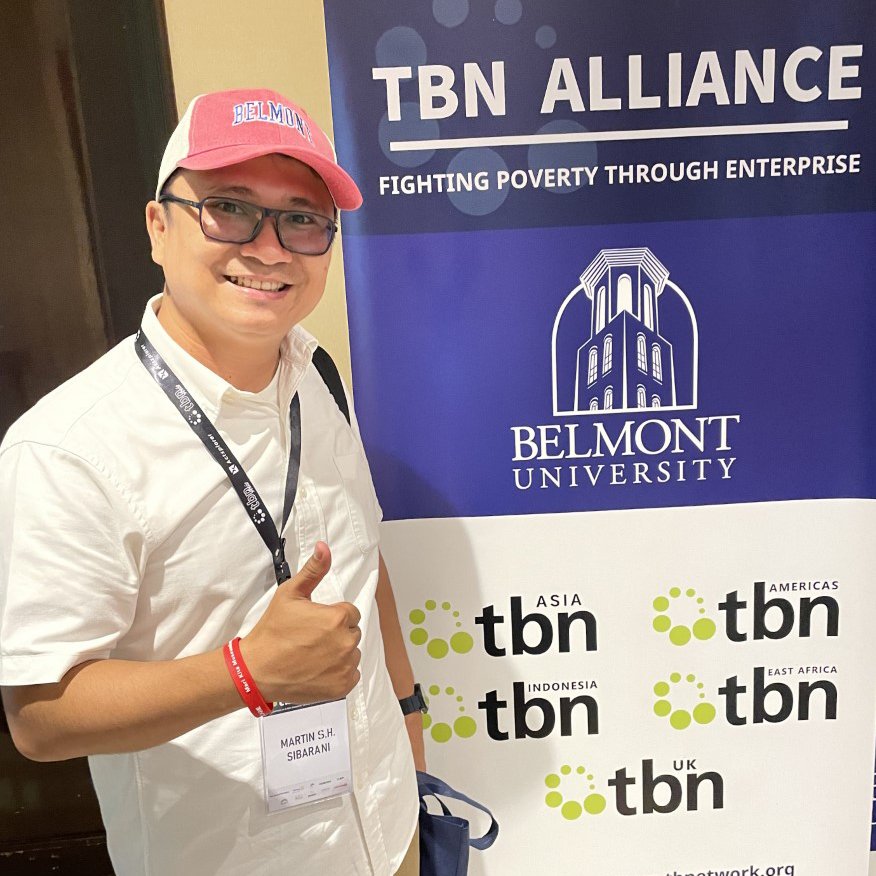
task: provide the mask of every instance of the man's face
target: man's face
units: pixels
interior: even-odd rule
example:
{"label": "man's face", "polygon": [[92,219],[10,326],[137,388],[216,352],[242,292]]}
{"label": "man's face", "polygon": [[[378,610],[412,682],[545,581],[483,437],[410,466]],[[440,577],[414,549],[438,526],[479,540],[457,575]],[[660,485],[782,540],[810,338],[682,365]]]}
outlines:
{"label": "man's face", "polygon": [[[196,209],[185,205],[150,202],[146,214],[154,261],[163,267],[166,282],[164,306],[173,309],[173,326],[184,335],[175,340],[200,345],[228,342],[277,348],[283,336],[314,309],[323,294],[330,260],[330,251],[320,257],[287,252],[279,243],[273,221],[267,218],[255,240],[245,244],[224,243],[208,239],[202,234]],[[301,210],[332,217],[335,205],[322,179],[305,164],[283,155],[267,155],[234,165],[209,171],[179,170],[165,192],[194,201],[210,196],[226,196],[272,208]]]}

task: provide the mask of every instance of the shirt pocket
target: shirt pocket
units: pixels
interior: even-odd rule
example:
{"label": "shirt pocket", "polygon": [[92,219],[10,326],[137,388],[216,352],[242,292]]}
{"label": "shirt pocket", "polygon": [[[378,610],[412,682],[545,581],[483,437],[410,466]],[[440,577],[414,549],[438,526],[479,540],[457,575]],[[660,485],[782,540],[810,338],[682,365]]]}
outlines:
{"label": "shirt pocket", "polygon": [[334,463],[342,482],[345,501],[352,530],[358,547],[363,554],[368,552],[375,547],[378,541],[378,507],[367,465],[360,451],[346,454],[334,454]]}

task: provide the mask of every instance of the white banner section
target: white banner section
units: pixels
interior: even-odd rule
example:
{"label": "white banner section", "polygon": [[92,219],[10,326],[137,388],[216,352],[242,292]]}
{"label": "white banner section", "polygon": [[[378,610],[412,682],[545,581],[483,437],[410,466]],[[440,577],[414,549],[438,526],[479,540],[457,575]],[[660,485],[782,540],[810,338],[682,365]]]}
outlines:
{"label": "white banner section", "polygon": [[[874,593],[876,502],[834,500],[552,515],[399,521],[384,524],[382,546],[392,575],[415,671],[430,700],[425,732],[430,770],[491,808],[502,825],[494,848],[472,854],[472,872],[500,876],[540,870],[571,876],[682,876],[686,874],[864,876],[868,873],[876,695],[876,601]],[[471,813],[475,834],[484,826],[477,813]]]}

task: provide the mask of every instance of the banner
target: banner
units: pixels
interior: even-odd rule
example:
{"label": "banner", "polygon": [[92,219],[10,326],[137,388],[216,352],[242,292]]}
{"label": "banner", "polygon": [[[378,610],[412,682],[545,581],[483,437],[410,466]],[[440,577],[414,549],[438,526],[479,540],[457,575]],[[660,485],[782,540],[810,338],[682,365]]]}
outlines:
{"label": "banner", "polygon": [[472,872],[503,876],[544,868],[572,876],[680,876],[686,874],[865,876],[874,814],[876,475],[871,435],[876,424],[872,334],[876,326],[876,86],[872,58],[876,8],[869,0],[722,3],[543,0],[324,0],[338,157],[363,188],[364,207],[342,219],[357,413],[385,517],[382,539],[416,670],[430,698],[425,724],[430,770],[491,807],[502,827],[495,847],[473,855]]}

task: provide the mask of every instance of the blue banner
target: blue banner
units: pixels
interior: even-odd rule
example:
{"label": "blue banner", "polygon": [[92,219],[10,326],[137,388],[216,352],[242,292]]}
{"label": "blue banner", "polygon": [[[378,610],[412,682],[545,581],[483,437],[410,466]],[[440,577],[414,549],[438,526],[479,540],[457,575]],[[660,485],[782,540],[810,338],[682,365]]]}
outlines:
{"label": "blue banner", "polygon": [[[580,689],[615,720],[580,737],[555,697],[556,729],[545,730],[542,753],[518,749],[522,772],[547,771],[544,802],[509,779],[478,778],[486,795],[499,789],[520,832],[539,804],[577,819],[558,790],[584,761],[604,764],[615,794],[589,788],[618,816],[676,812],[647,796],[676,769],[678,730],[704,762],[746,752],[738,763],[713,770],[732,805],[716,792],[703,845],[676,824],[679,856],[611,853],[615,822],[567,848],[599,873],[744,872],[734,851],[754,855],[747,872],[864,874],[874,730],[872,551],[868,548],[876,486],[871,437],[876,426],[876,396],[870,384],[876,284],[876,5],[866,0],[722,3],[542,0],[366,0],[357,4],[325,0],[335,134],[340,159],[363,188],[364,208],[342,219],[357,414],[385,516],[387,553],[418,585],[408,605],[411,642],[425,651],[420,675],[455,676],[458,698],[476,697],[480,719],[469,752],[489,759],[504,740],[498,702],[515,713],[517,747],[529,741],[529,692]],[[590,607],[604,643],[582,663],[538,650],[520,631],[512,654],[498,645],[490,611],[502,601],[504,623],[561,630],[577,605]],[[791,814],[807,782],[789,752],[827,748],[837,752],[821,776],[831,784],[832,828],[850,851],[840,864],[828,844],[795,831]],[[806,708],[774,721],[757,708],[793,695],[768,686],[772,674],[800,675],[828,697],[817,727]],[[666,692],[686,683],[725,707],[671,719],[669,732],[646,723],[671,714]],[[743,744],[733,685],[744,671],[757,704],[753,724],[781,723],[783,753],[754,725]],[[734,844],[726,840],[777,811],[775,837]],[[645,798],[636,810],[621,790],[633,754]],[[832,594],[823,627],[797,626],[825,589]],[[631,700],[629,666],[643,678],[665,661],[665,679],[645,683],[641,700]],[[745,636],[730,618],[739,595],[760,620]],[[678,654],[699,646],[712,648],[688,675],[674,670]],[[545,861],[569,838],[547,820]],[[465,733],[434,735],[438,760]],[[757,782],[740,762],[773,757]],[[724,747],[691,741],[708,723]],[[501,874],[522,851],[512,848],[492,859]],[[639,821],[633,835],[646,846],[657,838]],[[687,600],[690,620],[677,626],[673,607]],[[427,627],[452,624],[442,647]],[[453,623],[470,638],[453,647]],[[433,556],[437,571],[418,568],[421,558]]]}
{"label": "blue banner", "polygon": [[[347,26],[328,16],[336,132],[340,153],[364,188],[365,209],[344,218],[353,356],[370,377],[357,383],[362,429],[375,465],[386,517],[465,516],[875,495],[869,447],[876,397],[867,387],[874,271],[873,70],[862,45],[875,20],[872,3],[776,3],[767,17],[758,3],[725,4],[717,9],[677,3],[678,34],[665,27],[666,5],[634,6],[619,32],[617,3],[539,5],[438,3],[373,4],[350,40]],[[596,380],[587,381],[586,355],[599,348]],[[616,284],[625,275],[633,279],[621,302]],[[602,261],[613,269],[582,282]],[[428,140],[437,148],[396,151]],[[503,138],[534,141],[505,147]],[[632,355],[639,335],[647,349]],[[540,142],[554,134],[569,142]],[[421,428],[398,430],[399,420]]]}

